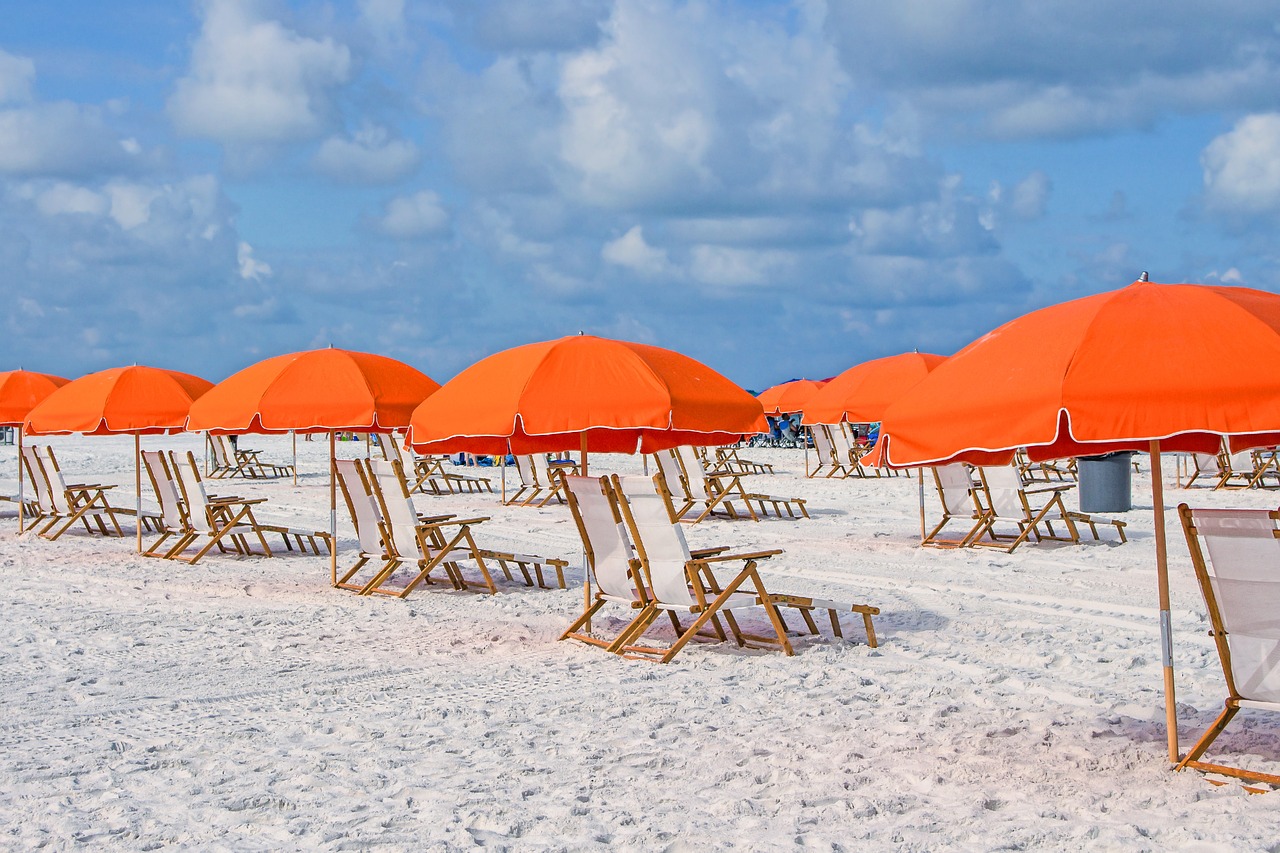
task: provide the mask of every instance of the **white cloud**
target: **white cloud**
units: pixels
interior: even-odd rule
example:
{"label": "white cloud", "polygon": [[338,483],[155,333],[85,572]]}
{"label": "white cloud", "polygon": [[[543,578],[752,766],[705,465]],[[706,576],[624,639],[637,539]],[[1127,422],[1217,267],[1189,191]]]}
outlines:
{"label": "white cloud", "polygon": [[388,49],[398,49],[406,43],[406,28],[404,16],[405,0],[359,0],[358,4],[360,21],[381,47]]}
{"label": "white cloud", "polygon": [[418,149],[410,141],[390,138],[385,128],[369,126],[349,138],[336,136],[325,139],[314,158],[314,165],[321,172],[335,179],[347,182],[381,184],[392,183],[412,173],[418,166],[420,159]]}
{"label": "white cloud", "polygon": [[1011,210],[1017,218],[1028,221],[1042,218],[1045,214],[1052,185],[1047,175],[1040,171],[1034,171],[1014,187],[1009,201]]}
{"label": "white cloud", "polygon": [[105,169],[122,169],[130,167],[132,159],[115,134],[104,122],[100,110],[68,102],[51,102],[0,111],[0,172],[21,175],[82,175]]}
{"label": "white cloud", "polygon": [[25,103],[32,99],[32,88],[35,77],[35,65],[30,59],[13,55],[0,49],[0,104],[13,103]]}
{"label": "white cloud", "polygon": [[692,248],[689,272],[696,281],[715,287],[728,288],[764,285],[769,283],[793,262],[790,253],[776,250],[755,250],[709,245],[697,245]]}
{"label": "white cloud", "polygon": [[1207,202],[1210,208],[1229,214],[1250,216],[1280,210],[1280,113],[1267,113],[1247,116],[1239,121],[1231,131],[1216,138],[1207,146],[1201,156]]}
{"label": "white cloud", "polygon": [[272,275],[272,269],[267,263],[256,260],[253,256],[253,249],[249,243],[241,241],[237,247],[237,261],[239,274],[242,279],[254,281],[259,281]]}
{"label": "white cloud", "polygon": [[599,49],[582,52],[565,61],[558,93],[566,112],[561,132],[561,158],[575,178],[575,189],[590,203],[612,206],[635,204],[676,190],[686,193],[711,184],[712,172],[705,160],[715,132],[715,105],[710,81],[718,71],[704,59],[692,25],[657,5],[621,0],[606,28],[610,40]]}
{"label": "white cloud", "polygon": [[442,232],[449,224],[449,214],[442,205],[438,195],[430,191],[422,191],[410,196],[394,198],[388,203],[385,214],[379,222],[380,229],[387,235],[402,239],[409,239],[434,235]]}
{"label": "white cloud", "polygon": [[106,187],[105,191],[110,201],[110,215],[123,230],[129,230],[145,224],[150,218],[151,203],[161,195],[161,190],[154,187],[135,183],[113,182]]}
{"label": "white cloud", "polygon": [[36,194],[35,199],[36,208],[45,216],[80,215],[102,216],[109,211],[109,200],[103,195],[87,188],[66,183],[58,183]]}
{"label": "white cloud", "polygon": [[330,90],[348,79],[352,65],[348,49],[329,38],[310,39],[259,13],[260,4],[251,0],[206,0],[203,30],[193,49],[189,75],[179,80],[168,102],[169,115],[182,133],[230,143],[271,143],[314,137],[323,131],[330,113]]}
{"label": "white cloud", "polygon": [[670,271],[670,264],[666,250],[651,247],[646,241],[640,225],[635,225],[622,236],[604,245],[601,253],[603,260],[616,265],[626,267],[648,276],[658,276]]}

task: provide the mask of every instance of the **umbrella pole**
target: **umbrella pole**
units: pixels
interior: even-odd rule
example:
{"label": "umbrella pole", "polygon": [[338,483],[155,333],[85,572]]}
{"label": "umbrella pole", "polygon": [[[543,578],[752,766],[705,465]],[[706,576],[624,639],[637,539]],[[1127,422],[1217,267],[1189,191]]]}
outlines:
{"label": "umbrella pole", "polygon": [[927,537],[925,513],[925,496],[923,472],[923,467],[917,468],[918,474],[918,496],[921,538],[922,544]]}
{"label": "umbrella pole", "polygon": [[338,546],[336,534],[336,454],[335,431],[329,430],[329,447],[330,465],[329,469],[330,489],[330,521],[331,579],[333,587],[337,587],[337,554]]}
{"label": "umbrella pole", "polygon": [[17,429],[18,454],[17,454],[19,494],[19,535],[24,531],[24,510],[25,506],[24,493],[23,448],[23,429],[20,425]]}
{"label": "umbrella pole", "polygon": [[1160,442],[1156,439],[1150,446],[1155,537],[1163,675],[1166,710],[1166,722],[1170,763],[1177,763],[1179,759],[1175,687],[1172,656],[1172,641],[1165,519]]}
{"label": "umbrella pole", "polygon": [[293,458],[293,484],[296,488],[297,484],[297,437],[296,430],[291,430]]}
{"label": "umbrella pole", "polygon": [[585,431],[580,434],[580,448],[581,476],[585,477],[588,476],[588,457],[587,436]]}
{"label": "umbrella pole", "polygon": [[138,553],[142,553],[142,526],[141,503],[141,478],[140,433],[135,433],[135,509],[136,531],[136,543]]}

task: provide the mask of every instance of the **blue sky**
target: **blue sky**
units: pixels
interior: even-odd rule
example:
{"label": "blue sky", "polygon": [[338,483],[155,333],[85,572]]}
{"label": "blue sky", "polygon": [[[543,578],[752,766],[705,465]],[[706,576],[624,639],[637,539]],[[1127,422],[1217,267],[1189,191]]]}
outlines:
{"label": "blue sky", "polygon": [[264,356],[330,344],[397,356],[442,382],[482,356],[522,343],[584,331],[680,349],[756,390],[794,376],[825,377],[864,360],[914,349],[949,354],[996,325],[1035,307],[1123,286],[1148,269],[1153,280],[1237,284],[1280,292],[1280,32],[1273,4],[1054,0],[1033,4],[962,0],[704,0],[359,0],[355,2],[53,0],[8,4],[0,37],[0,271],[5,283],[0,365],[74,375],[134,362],[187,370],[215,381]]}

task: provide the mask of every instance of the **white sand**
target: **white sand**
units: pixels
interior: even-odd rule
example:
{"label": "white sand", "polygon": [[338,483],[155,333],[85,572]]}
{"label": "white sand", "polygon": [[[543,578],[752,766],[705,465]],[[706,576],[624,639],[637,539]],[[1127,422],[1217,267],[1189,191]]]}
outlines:
{"label": "white sand", "polygon": [[[881,648],[869,650],[858,623],[846,622],[848,641],[800,640],[796,657],[698,643],[667,666],[629,661],[556,637],[582,607],[576,531],[565,508],[503,508],[491,497],[419,497],[421,509],[489,515],[480,544],[571,556],[570,591],[504,586],[497,596],[426,588],[404,601],[360,598],[328,587],[328,560],[316,556],[243,559],[213,555],[195,566],[135,556],[132,539],[108,540],[76,531],[55,542],[13,535],[17,522],[4,518],[0,748],[0,846],[144,849],[455,849],[476,846],[521,849],[955,849],[1262,850],[1276,843],[1275,796],[1248,796],[1238,785],[1213,786],[1197,773],[1173,774],[1166,759],[1148,477],[1137,477],[1129,544],[1029,545],[1010,555],[989,551],[942,552],[917,548],[916,486],[906,480],[806,481],[799,451],[755,450],[784,473],[752,478],[758,490],[808,497],[814,520],[700,524],[689,532],[693,544],[785,548],[787,554],[764,565],[766,580],[779,589],[878,604]],[[1183,745],[1216,715],[1225,693],[1179,528],[1172,527],[1173,617]],[[270,516],[325,528],[328,516],[323,442],[300,442],[302,482],[234,483],[235,492],[270,496]],[[132,484],[131,439],[52,439],[69,476]],[[1280,730],[1272,719],[1245,712],[1218,743],[1248,766],[1280,771]],[[1169,498],[1204,505],[1273,506],[1276,495],[1169,490]],[[288,459],[288,438],[244,438],[274,461]],[[634,471],[639,460],[599,456],[600,469]],[[14,480],[14,448],[0,448],[0,479]],[[199,448],[198,439],[146,439],[149,447]],[[116,490],[117,503],[132,505],[131,485]]]}

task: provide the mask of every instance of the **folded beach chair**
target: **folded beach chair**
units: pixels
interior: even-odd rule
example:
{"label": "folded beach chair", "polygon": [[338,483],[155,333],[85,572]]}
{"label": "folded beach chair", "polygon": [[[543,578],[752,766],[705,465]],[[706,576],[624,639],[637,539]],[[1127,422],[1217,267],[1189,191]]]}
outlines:
{"label": "folded beach chair", "polygon": [[709,514],[715,505],[723,503],[732,517],[734,512],[727,499],[735,492],[746,505],[753,520],[757,520],[756,510],[767,518],[771,511],[781,519],[784,511],[789,518],[809,517],[804,498],[783,497],[754,492],[747,492],[741,482],[741,475],[709,475],[703,467],[702,461],[691,446],[682,446],[676,449],[686,474],[686,479],[695,495],[701,489],[707,508],[694,524]]}
{"label": "folded beach chair", "polygon": [[[979,528],[970,539],[970,544],[1003,549],[1010,553],[1029,538],[1079,543],[1079,535],[1073,519],[1066,508],[1062,495],[1072,487],[1068,486],[1045,487],[1029,490],[1025,488],[1016,468],[1012,466],[977,467],[985,500],[985,515]],[[1017,534],[1006,534],[995,531],[995,524],[1013,524],[1017,529]],[[1052,525],[1056,520],[1066,528],[1066,534],[1055,533]],[[991,541],[982,541],[984,535]]]}
{"label": "folded beach chair", "polygon": [[54,541],[79,521],[89,533],[98,532],[104,535],[123,535],[114,510],[107,500],[107,493],[114,485],[86,483],[66,483],[51,446],[28,445],[23,448],[24,458],[30,477],[37,487],[37,499],[40,505],[40,520],[46,522],[37,532],[42,537]]}
{"label": "folded beach chair", "polygon": [[[968,547],[986,524],[988,513],[978,501],[968,466],[962,463],[954,463],[931,468],[941,503],[942,520],[930,530],[921,542],[923,546],[943,548]],[[939,535],[948,524],[958,518],[962,525],[969,524],[969,529],[958,539],[939,539]]]}
{"label": "folded beach chair", "polygon": [[[163,556],[193,564],[199,561],[215,546],[223,553],[233,550],[240,555],[249,556],[254,555],[271,556],[271,550],[254,516],[254,507],[266,502],[265,498],[250,499],[226,496],[211,497],[206,492],[194,454],[187,452],[188,466],[179,465],[176,457],[171,454],[170,463],[185,504],[187,522],[193,535],[183,545],[183,549],[171,548]],[[187,555],[184,550],[202,538],[208,539],[193,554]],[[261,546],[261,552],[254,552],[249,542],[249,536],[255,537]]]}
{"label": "folded beach chair", "polygon": [[[593,645],[608,648],[620,639],[625,640],[650,599],[643,582],[640,565],[633,552],[617,504],[617,500],[608,477],[565,476],[565,494],[582,542],[587,570],[594,581],[595,592],[592,600],[584,605],[583,613],[561,635],[560,640],[572,638]],[[605,605],[612,603],[627,607],[628,625],[612,637],[602,638],[582,631]]]}
{"label": "folded beach chair", "polygon": [[1241,709],[1280,712],[1280,511],[1262,510],[1195,510],[1182,503],[1179,512],[1195,571],[1208,612],[1211,630],[1225,678],[1227,693],[1224,710],[1177,766],[1179,770],[1189,767],[1237,778],[1280,786],[1280,775],[1199,760]]}

